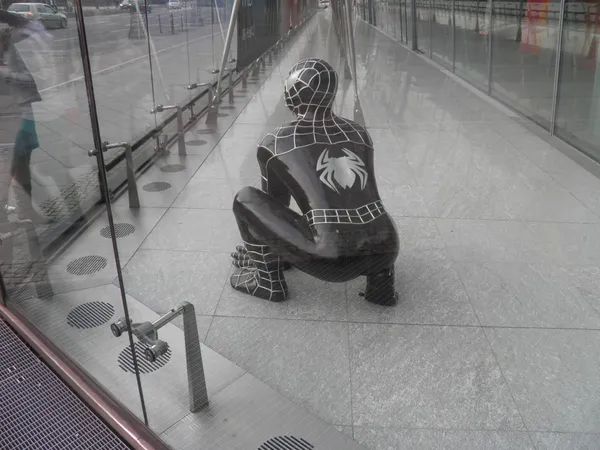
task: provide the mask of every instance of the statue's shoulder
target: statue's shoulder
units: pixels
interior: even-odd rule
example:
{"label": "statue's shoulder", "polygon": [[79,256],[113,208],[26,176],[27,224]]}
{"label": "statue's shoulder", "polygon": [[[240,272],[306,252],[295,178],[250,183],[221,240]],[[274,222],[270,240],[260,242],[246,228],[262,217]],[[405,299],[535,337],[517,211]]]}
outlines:
{"label": "statue's shoulder", "polygon": [[341,126],[344,130],[350,137],[355,142],[364,144],[370,147],[373,147],[373,143],[369,133],[364,126],[350,119],[344,118],[337,116],[336,120],[339,126]]}
{"label": "statue's shoulder", "polygon": [[268,150],[274,155],[280,153],[281,148],[285,147],[286,148],[290,145],[286,145],[286,141],[293,136],[295,128],[294,124],[290,123],[278,127],[273,130],[265,135],[259,144],[259,146]]}

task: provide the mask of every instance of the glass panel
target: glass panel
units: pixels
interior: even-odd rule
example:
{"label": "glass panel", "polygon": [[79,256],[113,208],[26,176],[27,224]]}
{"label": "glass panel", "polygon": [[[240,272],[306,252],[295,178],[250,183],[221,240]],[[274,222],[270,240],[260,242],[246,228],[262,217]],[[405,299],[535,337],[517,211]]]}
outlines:
{"label": "glass panel", "polygon": [[455,0],[455,72],[467,79],[481,88],[487,88],[489,77],[489,13],[487,1],[479,0],[474,1],[460,0]]}
{"label": "glass panel", "polygon": [[428,55],[431,47],[430,21],[431,7],[429,0],[416,0],[416,8],[417,6],[416,16],[417,24],[416,22],[418,41],[418,49],[427,55]]}
{"label": "glass panel", "polygon": [[550,127],[552,111],[557,41],[558,37],[560,0],[506,2],[494,1],[493,8],[492,95],[508,104],[526,116],[534,120],[546,128]]}
{"label": "glass panel", "polygon": [[431,16],[432,38],[432,43],[433,59],[445,66],[452,67],[453,52],[452,29],[452,0],[435,0],[432,2],[433,10]]}
{"label": "glass panel", "polygon": [[[126,332],[120,340],[113,337],[109,325],[127,314],[122,292],[113,283],[118,274],[111,238],[116,233],[109,225],[110,206],[102,202],[98,158],[87,151],[98,147],[102,139],[90,110],[94,101],[88,95],[81,56],[86,49],[79,41],[75,19],[67,19],[66,28],[46,30],[40,23],[9,14],[0,26],[0,151],[2,161],[0,212],[0,272],[8,293],[8,306],[21,313],[55,344],[133,412],[144,417],[137,378],[138,372]],[[110,48],[116,42],[109,40],[113,22],[90,18],[89,36],[98,38],[102,33],[109,42],[95,57],[96,70],[102,58],[117,57]],[[99,72],[97,88],[100,97],[108,95],[110,91]],[[132,256],[123,253],[122,261]]]}
{"label": "glass panel", "polygon": [[599,38],[600,11],[597,4],[567,1],[565,8],[564,25],[562,39],[562,49],[557,106],[556,128],[555,133],[583,151],[596,160],[600,162],[600,62],[598,46]]}

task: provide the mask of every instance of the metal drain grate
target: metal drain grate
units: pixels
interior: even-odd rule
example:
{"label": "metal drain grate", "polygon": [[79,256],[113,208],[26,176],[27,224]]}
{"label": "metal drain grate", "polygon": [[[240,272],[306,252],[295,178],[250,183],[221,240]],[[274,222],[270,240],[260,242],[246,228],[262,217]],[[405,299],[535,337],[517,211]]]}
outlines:
{"label": "metal drain grate", "polygon": [[[135,347],[138,365],[140,373],[150,373],[155,371],[167,364],[171,356],[171,351],[169,348],[164,355],[158,357],[156,362],[152,363],[145,359],[144,355],[144,351],[148,346],[141,342],[135,342]],[[119,366],[122,369],[127,372],[135,373],[131,348],[128,345],[120,354],[118,358]]]}
{"label": "metal drain grate", "polygon": [[197,130],[196,133],[202,135],[212,134],[216,133],[216,130],[210,129],[200,129],[202,130]]}
{"label": "metal drain grate", "polygon": [[143,186],[143,189],[148,192],[159,192],[167,190],[171,188],[171,184],[167,182],[162,182],[158,181],[160,182],[152,182],[147,184]]}
{"label": "metal drain grate", "polygon": [[70,262],[67,266],[67,272],[74,275],[90,275],[94,273],[98,272],[105,268],[107,264],[107,259],[103,257],[96,255],[91,255],[87,256],[81,257]]}
{"label": "metal drain grate", "polygon": [[18,302],[36,298],[46,300],[53,298],[54,294],[52,286],[48,284],[39,284],[38,286],[24,285],[7,288],[7,292],[8,300],[14,302]]}
{"label": "metal drain grate", "polygon": [[185,170],[185,165],[179,164],[169,164],[171,165],[167,165],[160,168],[161,171],[167,173],[171,173],[180,172]]}
{"label": "metal drain grate", "polygon": [[[120,238],[125,237],[135,232],[135,228],[132,224],[126,223],[118,223],[114,225],[116,238]],[[110,226],[105,226],[100,232],[101,236],[107,238],[111,239],[111,231]]]}
{"label": "metal drain grate", "polygon": [[67,322],[70,326],[81,329],[94,328],[102,325],[108,322],[115,312],[113,305],[105,302],[100,302],[95,301],[83,304],[76,307],[67,315]]}
{"label": "metal drain grate", "polygon": [[193,140],[186,141],[186,144],[192,146],[201,146],[206,144],[207,142],[208,141],[197,139]]}
{"label": "metal drain grate", "polygon": [[279,436],[270,439],[261,445],[257,450],[314,450],[314,446],[301,438],[297,438],[293,436]]}

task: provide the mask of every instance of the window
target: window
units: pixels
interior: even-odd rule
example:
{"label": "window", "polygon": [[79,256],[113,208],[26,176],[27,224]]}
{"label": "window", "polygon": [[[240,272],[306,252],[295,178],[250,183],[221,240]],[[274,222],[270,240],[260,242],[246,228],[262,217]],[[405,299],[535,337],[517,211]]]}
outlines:
{"label": "window", "polygon": [[8,11],[15,12],[26,12],[30,11],[30,5],[24,4],[12,4],[8,9]]}

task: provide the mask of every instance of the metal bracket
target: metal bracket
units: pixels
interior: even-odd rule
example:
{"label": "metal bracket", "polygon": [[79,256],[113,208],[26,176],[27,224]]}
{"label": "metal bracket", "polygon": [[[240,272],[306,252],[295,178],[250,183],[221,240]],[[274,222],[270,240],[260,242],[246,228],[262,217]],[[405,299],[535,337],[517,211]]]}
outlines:
{"label": "metal bracket", "polygon": [[208,87],[208,110],[206,122],[208,124],[217,124],[217,110],[215,102],[215,95],[213,85],[212,83],[193,83],[186,88],[189,90],[193,90],[202,87]]}
{"label": "metal bracket", "polygon": [[178,316],[183,314],[185,347],[188,382],[190,412],[196,412],[208,404],[208,398],[200,344],[194,306],[188,302],[184,302],[153,322],[134,323],[130,320],[128,324],[124,317],[109,325],[114,336],[118,337],[128,330],[147,346],[144,352],[144,356],[148,361],[153,362],[168,351],[170,345],[158,338],[158,330]]}
{"label": "metal bracket", "polygon": [[150,111],[151,114],[155,114],[171,109],[176,109],[177,120],[178,146],[178,151],[180,156],[186,156],[186,149],[184,133],[184,128],[183,121],[182,110],[181,106],[177,105],[170,105],[166,106],[158,105]]}
{"label": "metal bracket", "polygon": [[[125,142],[121,143],[110,144],[110,143],[106,141],[102,143],[102,151],[104,154],[107,150],[119,148],[123,148],[125,152],[127,178],[129,202],[129,208],[140,208],[139,196],[133,162],[132,148],[130,144]],[[99,152],[95,149],[87,151],[89,156],[96,156]]]}

